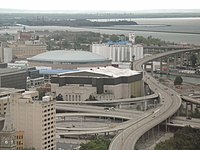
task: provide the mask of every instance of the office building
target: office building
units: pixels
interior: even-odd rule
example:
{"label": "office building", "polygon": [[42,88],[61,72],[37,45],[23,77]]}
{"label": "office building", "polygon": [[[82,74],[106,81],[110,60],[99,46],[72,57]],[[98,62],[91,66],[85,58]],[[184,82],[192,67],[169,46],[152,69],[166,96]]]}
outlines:
{"label": "office building", "polygon": [[11,104],[10,99],[7,99],[7,105],[5,117],[4,126],[2,130],[0,132],[0,149],[3,150],[16,150],[17,146],[16,139],[16,133],[15,129],[13,125],[11,114]]}
{"label": "office building", "polygon": [[26,70],[22,69],[7,68],[7,65],[5,64],[0,64],[0,87],[21,89],[26,89],[26,81],[27,79]]}
{"label": "office building", "polygon": [[12,101],[11,110],[11,116],[13,121],[13,125],[17,132],[18,131],[23,131],[24,133],[24,146],[25,148],[29,148],[33,147],[37,150],[55,150],[56,148],[56,141],[55,136],[56,138],[55,118],[56,110],[55,106],[55,102],[50,96],[46,96],[41,100],[33,100],[31,96],[26,94],[25,95],[17,93],[15,93],[10,95],[10,100]]}

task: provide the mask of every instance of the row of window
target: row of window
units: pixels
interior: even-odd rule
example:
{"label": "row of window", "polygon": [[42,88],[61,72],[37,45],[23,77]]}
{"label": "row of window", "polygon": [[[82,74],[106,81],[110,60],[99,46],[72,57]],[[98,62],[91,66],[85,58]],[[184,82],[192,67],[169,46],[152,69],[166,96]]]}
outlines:
{"label": "row of window", "polygon": [[51,109],[51,111],[55,109],[56,108],[50,108],[52,109],[48,108],[50,109],[46,109],[42,112],[49,112]]}
{"label": "row of window", "polygon": [[43,117],[46,117],[54,114],[56,112],[53,112],[45,114],[44,113]]}
{"label": "row of window", "polygon": [[50,103],[52,104],[44,105],[44,108],[49,107],[54,105],[54,103]]}
{"label": "row of window", "polygon": [[[44,147],[45,150],[55,150],[55,144],[51,144],[49,145]],[[51,147],[53,148],[50,148]]]}
{"label": "row of window", "polygon": [[66,95],[66,100],[69,101],[81,101],[81,96],[79,95]]}
{"label": "row of window", "polygon": [[44,135],[45,136],[55,132],[54,130],[50,130],[52,131],[45,132]]}

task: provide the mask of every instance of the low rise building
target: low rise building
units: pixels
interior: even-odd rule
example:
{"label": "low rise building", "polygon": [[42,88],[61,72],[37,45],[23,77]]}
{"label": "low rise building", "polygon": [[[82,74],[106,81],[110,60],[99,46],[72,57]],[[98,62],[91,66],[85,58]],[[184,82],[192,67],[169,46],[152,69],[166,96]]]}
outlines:
{"label": "low rise building", "polygon": [[39,44],[39,43],[37,44],[31,41],[28,42],[30,43],[14,43],[9,45],[9,48],[12,48],[12,54],[15,60],[16,59],[24,59],[37,55],[41,53],[43,53],[47,51],[47,46],[44,44]]}

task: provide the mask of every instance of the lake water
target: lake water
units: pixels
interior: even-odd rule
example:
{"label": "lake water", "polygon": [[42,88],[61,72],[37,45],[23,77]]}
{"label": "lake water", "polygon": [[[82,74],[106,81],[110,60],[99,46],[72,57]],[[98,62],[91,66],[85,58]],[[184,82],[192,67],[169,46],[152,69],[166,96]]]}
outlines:
{"label": "lake water", "polygon": [[[151,36],[167,41],[179,43],[187,43],[200,45],[200,18],[196,17],[198,18],[141,18],[131,19],[135,21],[140,25],[131,25],[121,26],[107,27],[107,29],[103,28],[76,28],[72,27],[50,26],[26,26],[26,30],[48,30],[52,31],[59,30],[82,31],[90,31],[103,33],[108,34],[123,34],[128,35],[129,32],[133,32],[137,35],[146,36],[144,37]],[[7,29],[0,30],[0,33],[15,33],[19,30],[22,30],[22,27],[17,26],[19,27],[11,27]],[[181,32],[179,33],[170,33],[172,32]],[[148,30],[149,31],[144,31],[144,30]]]}

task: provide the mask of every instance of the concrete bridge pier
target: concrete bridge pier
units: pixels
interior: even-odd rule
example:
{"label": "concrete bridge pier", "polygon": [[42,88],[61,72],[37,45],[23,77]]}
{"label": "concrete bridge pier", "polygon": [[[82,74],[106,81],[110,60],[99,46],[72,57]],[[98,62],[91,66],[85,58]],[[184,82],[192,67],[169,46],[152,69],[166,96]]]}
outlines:
{"label": "concrete bridge pier", "polygon": [[167,123],[169,121],[165,120],[165,132],[168,132],[168,128]]}
{"label": "concrete bridge pier", "polygon": [[160,58],[160,73],[162,73],[163,69],[163,60],[164,59]]}
{"label": "concrete bridge pier", "polygon": [[145,112],[147,109],[147,101],[144,101],[143,104],[144,108],[143,106]]}
{"label": "concrete bridge pier", "polygon": [[187,119],[189,115],[188,114],[188,103],[186,101],[186,117]]}
{"label": "concrete bridge pier", "polygon": [[176,69],[177,63],[177,54],[175,54],[174,57],[174,69]]}
{"label": "concrete bridge pier", "polygon": [[184,61],[184,53],[181,53],[180,56],[180,65],[182,68]]}
{"label": "concrete bridge pier", "polygon": [[158,136],[160,136],[160,124],[158,124]]}
{"label": "concrete bridge pier", "polygon": [[155,100],[154,98],[153,102],[154,108],[156,107],[158,103],[156,98]]}
{"label": "concrete bridge pier", "polygon": [[168,55],[167,60],[167,68],[166,73],[168,77],[169,74],[169,69],[170,61],[170,57]]}
{"label": "concrete bridge pier", "polygon": [[121,109],[121,104],[117,104],[117,108]]}
{"label": "concrete bridge pier", "polygon": [[193,113],[193,105],[194,104],[190,103],[191,109],[191,113]]}
{"label": "concrete bridge pier", "polygon": [[200,52],[198,50],[197,54],[198,52],[197,57],[198,58],[197,61],[200,65]]}

